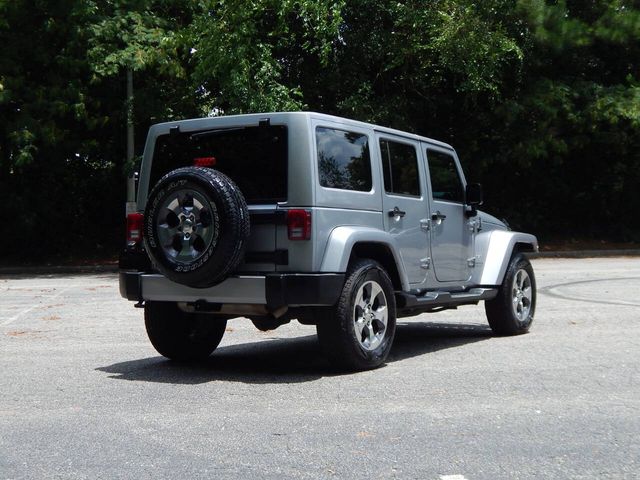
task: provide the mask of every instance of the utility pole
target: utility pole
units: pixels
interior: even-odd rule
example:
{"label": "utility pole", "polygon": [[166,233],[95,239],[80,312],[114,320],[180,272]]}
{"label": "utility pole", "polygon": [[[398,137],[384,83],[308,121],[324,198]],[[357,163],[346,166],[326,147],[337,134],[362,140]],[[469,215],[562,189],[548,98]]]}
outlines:
{"label": "utility pole", "polygon": [[[132,164],[134,156],[134,119],[133,112],[134,102],[133,79],[133,72],[131,68],[127,68],[126,102],[127,114],[127,156],[126,158],[128,166]],[[126,209],[125,216],[136,211],[136,182],[137,172],[131,172],[127,179],[127,190]]]}

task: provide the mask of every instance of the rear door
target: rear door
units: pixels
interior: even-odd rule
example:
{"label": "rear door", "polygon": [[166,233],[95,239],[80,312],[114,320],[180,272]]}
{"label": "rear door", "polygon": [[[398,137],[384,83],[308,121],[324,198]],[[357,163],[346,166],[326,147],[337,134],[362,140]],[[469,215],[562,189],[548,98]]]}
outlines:
{"label": "rear door", "polygon": [[376,138],[381,160],[383,179],[383,213],[385,230],[393,236],[399,248],[410,284],[416,286],[424,283],[429,265],[428,230],[428,201],[424,187],[425,171],[419,160],[419,142],[392,135],[379,133]]}
{"label": "rear door", "polygon": [[287,252],[276,248],[277,227],[286,224],[285,212],[278,210],[278,204],[287,200],[288,136],[287,125],[242,125],[235,127],[213,128],[195,131],[181,131],[177,127],[174,133],[159,136],[156,140],[149,185],[154,185],[167,173],[177,168],[196,165],[210,166],[230,177],[239,188],[247,202],[251,220],[250,235],[247,242],[244,260],[238,268],[237,272],[266,272],[275,271],[278,265],[286,265],[288,261]]}
{"label": "rear door", "polygon": [[431,201],[431,226],[430,230],[431,242],[431,254],[436,278],[439,283],[456,282],[465,282],[469,280],[471,273],[470,261],[473,254],[473,231],[465,214],[464,193],[465,181],[453,150],[427,144],[422,144],[426,156],[429,178]]}

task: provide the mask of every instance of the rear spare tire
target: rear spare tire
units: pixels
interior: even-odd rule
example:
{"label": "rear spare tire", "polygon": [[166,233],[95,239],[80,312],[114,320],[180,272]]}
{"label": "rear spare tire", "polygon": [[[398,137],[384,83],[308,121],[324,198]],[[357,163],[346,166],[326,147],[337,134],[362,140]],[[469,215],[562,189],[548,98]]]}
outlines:
{"label": "rear spare tire", "polygon": [[185,167],[170,172],[159,181],[149,195],[144,217],[144,244],[154,267],[172,281],[192,287],[201,288],[209,287],[224,280],[241,262],[250,227],[248,211],[244,197],[233,181],[222,173],[209,168],[195,167]]}

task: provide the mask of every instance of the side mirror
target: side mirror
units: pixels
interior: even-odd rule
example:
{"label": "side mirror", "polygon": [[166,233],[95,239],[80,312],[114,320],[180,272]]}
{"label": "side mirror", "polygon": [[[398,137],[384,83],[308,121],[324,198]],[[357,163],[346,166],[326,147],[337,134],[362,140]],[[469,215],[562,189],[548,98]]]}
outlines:
{"label": "side mirror", "polygon": [[467,184],[465,191],[465,204],[474,207],[482,205],[483,199],[482,185],[478,183],[471,184]]}

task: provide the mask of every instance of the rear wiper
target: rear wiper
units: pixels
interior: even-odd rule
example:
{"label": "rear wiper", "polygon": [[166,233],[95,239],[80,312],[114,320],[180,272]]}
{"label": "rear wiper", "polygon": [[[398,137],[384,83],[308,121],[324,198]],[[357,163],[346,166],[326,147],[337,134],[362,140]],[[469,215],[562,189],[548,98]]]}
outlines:
{"label": "rear wiper", "polygon": [[229,128],[221,128],[213,130],[204,131],[195,133],[190,135],[190,140],[199,140],[202,138],[204,138],[224,134],[231,132],[244,130],[251,127],[233,127]]}

